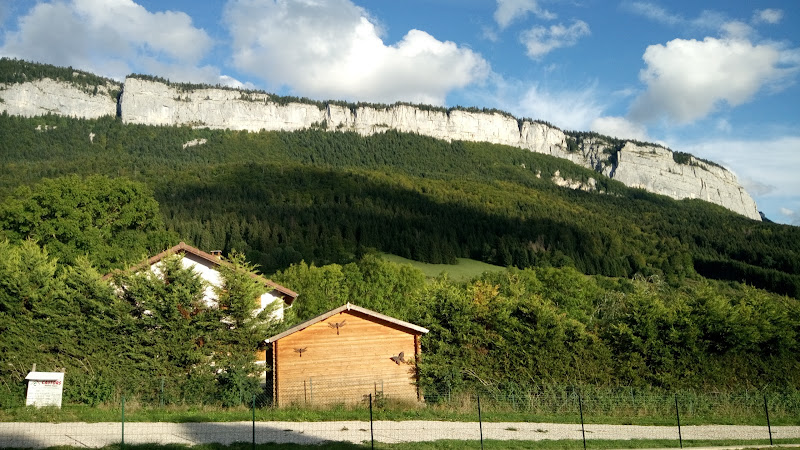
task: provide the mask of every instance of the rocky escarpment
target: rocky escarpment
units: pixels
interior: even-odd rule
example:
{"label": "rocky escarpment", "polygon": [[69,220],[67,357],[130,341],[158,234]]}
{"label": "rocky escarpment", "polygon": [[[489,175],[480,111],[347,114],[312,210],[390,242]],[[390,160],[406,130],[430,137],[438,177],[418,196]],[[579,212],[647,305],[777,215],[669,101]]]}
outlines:
{"label": "rocky escarpment", "polygon": [[[455,110],[445,111],[400,104],[382,108],[363,106],[353,108],[332,104],[321,106],[305,103],[279,104],[272,95],[219,89],[182,90],[158,82],[127,78],[121,102],[122,120],[131,123],[157,125],[183,124],[254,131],[263,130],[296,130],[324,124],[330,130],[350,130],[366,135],[392,129],[425,135],[441,139],[486,142],[513,146],[566,159],[604,174],[625,184],[677,199],[697,198],[718,204],[755,220],[761,220],[756,205],[731,172],[693,158],[685,163],[676,163],[670,150],[654,146],[640,146],[629,142],[620,150],[610,150],[608,145],[596,139],[587,140],[570,152],[567,137],[561,130],[540,122],[522,121],[505,114]],[[571,187],[571,183],[561,183],[566,187]]]}
{"label": "rocky escarpment", "polygon": [[84,118],[96,118],[109,115],[114,116],[117,112],[117,100],[115,92],[119,92],[121,85],[109,82],[105,85],[89,88],[66,82],[43,78],[31,82],[0,84],[0,110],[12,115],[18,115],[28,117],[43,115],[50,113],[59,115]]}
{"label": "rocky escarpment", "polygon": [[630,187],[636,187],[674,198],[696,198],[720,205],[756,220],[761,220],[756,204],[745,190],[739,184],[734,174],[723,168],[689,156],[685,163],[676,163],[670,150],[655,146],[638,146],[629,142],[617,153],[617,164],[612,174],[610,168],[605,168],[603,172]]}
{"label": "rocky escarpment", "polygon": [[[366,136],[392,129],[424,135],[440,139],[485,142],[513,146],[566,159],[604,174],[625,184],[677,199],[698,198],[717,204],[755,220],[761,220],[756,205],[731,172],[717,166],[689,157],[687,161],[676,162],[670,150],[655,146],[639,145],[629,142],[621,148],[613,148],[601,139],[587,139],[576,145],[568,145],[568,136],[562,131],[545,123],[517,119],[507,114],[466,110],[449,110],[400,104],[384,107],[293,102],[285,103],[279,98],[265,93],[213,88],[189,89],[160,82],[130,77],[125,80],[124,89],[118,105],[107,95],[92,95],[62,83],[46,80],[7,86],[0,92],[1,106],[11,114],[31,115],[52,113],[83,117],[95,117],[120,113],[123,122],[150,125],[179,125],[251,131],[295,130],[313,127],[356,132]],[[560,181],[561,185],[574,188],[571,182]],[[593,183],[577,188],[591,188]]]}

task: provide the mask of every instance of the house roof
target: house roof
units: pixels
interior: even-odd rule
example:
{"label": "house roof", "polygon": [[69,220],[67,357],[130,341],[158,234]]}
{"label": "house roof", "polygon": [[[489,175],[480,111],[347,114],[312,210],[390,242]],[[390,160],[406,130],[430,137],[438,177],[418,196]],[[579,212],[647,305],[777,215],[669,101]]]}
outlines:
{"label": "house roof", "polygon": [[[231,266],[231,264],[217,256],[211,254],[198,249],[181,241],[179,244],[160,253],[152,257],[147,260],[132,267],[132,271],[137,271],[155,264],[167,257],[176,254],[182,254],[189,253],[207,262],[214,267],[221,265]],[[250,276],[255,280],[283,294],[284,301],[289,305],[297,298],[299,294],[257,274],[250,273]],[[102,278],[106,279],[110,278],[114,273],[109,273]]]}
{"label": "house roof", "polygon": [[265,343],[271,343],[302,330],[314,324],[324,320],[337,314],[346,311],[355,311],[365,315],[370,316],[376,319],[391,323],[406,329],[413,333],[424,334],[430,332],[426,328],[388,316],[376,312],[371,310],[347,303],[346,304],[293,327],[281,333],[266,339]]}

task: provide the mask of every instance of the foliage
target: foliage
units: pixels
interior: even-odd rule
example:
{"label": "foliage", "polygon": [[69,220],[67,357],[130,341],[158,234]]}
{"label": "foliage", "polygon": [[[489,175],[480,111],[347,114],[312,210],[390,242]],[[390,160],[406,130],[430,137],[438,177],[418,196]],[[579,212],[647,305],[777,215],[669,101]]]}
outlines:
{"label": "foliage", "polygon": [[283,285],[290,286],[302,294],[302,300],[292,306],[292,323],[304,321],[349,302],[395,317],[408,319],[410,315],[409,308],[413,308],[413,300],[422,289],[425,283],[425,277],[421,272],[406,264],[395,264],[384,260],[376,254],[367,254],[357,263],[350,263],[344,266],[334,264],[318,267],[302,262],[276,274],[275,279]]}
{"label": "foliage", "polygon": [[658,147],[668,149],[661,144],[628,139],[622,139],[601,134],[591,131],[589,132],[569,130],[571,131],[565,131],[565,135],[569,138],[574,139],[579,143],[586,141],[591,139],[604,144],[616,151],[621,150],[628,141],[638,146],[645,147]]}
{"label": "foliage", "polygon": [[239,256],[233,255],[233,264],[223,271],[225,293],[220,299],[223,310],[204,301],[205,286],[199,275],[183,267],[178,257],[165,258],[156,271],[122,272],[115,276],[113,285],[103,280],[84,257],[69,265],[60,265],[32,241],[25,241],[17,245],[0,240],[4,257],[0,264],[0,351],[4,356],[4,364],[0,368],[0,399],[23,399],[24,376],[34,362],[43,371],[65,370],[67,374],[64,395],[65,402],[95,405],[113,401],[121,395],[137,397],[146,402],[241,404],[259,390],[254,363],[256,345],[270,332],[271,320],[262,315],[253,316],[259,291],[250,272]]}
{"label": "foliage", "polygon": [[[798,386],[796,353],[800,348],[800,327],[790,319],[800,312],[800,304],[795,300],[768,294],[749,287],[733,288],[709,281],[693,282],[674,289],[656,278],[629,280],[588,277],[568,268],[510,269],[503,272],[489,272],[463,285],[441,277],[425,284],[409,265],[379,264],[370,255],[356,264],[322,266],[295,265],[275,277],[281,282],[302,290],[305,309],[294,307],[299,322],[349,301],[431,329],[422,339],[421,382],[425,389],[440,392],[479,388],[506,393],[516,389],[555,384],[649,386],[667,389],[729,389]],[[352,293],[359,290],[372,294],[359,298]],[[397,291],[404,292],[400,301],[394,299]]]}
{"label": "foliage", "polygon": [[242,254],[234,252],[229,257],[228,264],[219,266],[222,284],[215,289],[219,306],[223,314],[222,319],[216,322],[222,327],[214,344],[215,354],[213,359],[220,391],[220,397],[224,406],[230,406],[245,403],[254,395],[260,392],[257,374],[264,371],[254,364],[254,354],[260,342],[277,330],[278,324],[273,315],[277,306],[274,302],[255,315],[260,303],[260,297],[264,289],[264,285],[259,278],[252,275],[256,267],[247,263]]}
{"label": "foliage", "polygon": [[178,255],[162,260],[157,271],[146,270],[117,275],[114,282],[120,291],[121,298],[130,305],[132,318],[128,322],[131,327],[131,337],[135,337],[136,347],[131,349],[136,358],[131,355],[131,359],[144,372],[149,372],[153,378],[166,379],[168,385],[175,385],[175,379],[202,377],[210,372],[209,362],[213,346],[208,344],[213,342],[215,328],[221,318],[216,309],[208,308],[203,299],[205,285],[200,276],[189,269],[184,268]]}
{"label": "foliage", "polygon": [[[718,282],[696,281],[674,288],[654,278],[629,280],[586,276],[570,268],[513,269],[485,274],[464,284],[441,277],[430,281],[409,265],[397,265],[370,253],[354,264],[321,266],[298,264],[276,275],[277,281],[303,292],[284,328],[349,301],[428,328],[419,365],[423,390],[439,392],[484,391],[493,395],[557,384],[733,391],[740,389],[795,389],[799,384],[800,327],[793,318],[800,314],[798,301],[748,287],[730,287]],[[66,367],[70,381],[64,394],[67,401],[94,404],[112,401],[121,394],[138,397],[145,402],[242,404],[258,389],[251,371],[255,344],[277,328],[267,329],[251,315],[255,282],[240,256],[235,256],[220,293],[220,308],[208,307],[201,301],[203,287],[196,274],[182,267],[176,258],[166,259],[157,272],[121,273],[115,278],[119,296],[84,262],[60,269],[53,259],[30,241],[17,246],[4,241],[0,247],[7,257],[0,266],[0,347],[9,364],[0,368],[1,388],[6,396],[21,398],[22,379],[33,361],[46,371]]]}
{"label": "foliage", "polygon": [[[370,248],[429,263],[452,263],[464,257],[502,266],[573,266],[582,272],[610,276],[657,275],[674,284],[695,276],[696,270],[707,276],[744,281],[786,295],[800,296],[800,228],[752,221],[700,200],[676,201],[627,187],[567,161],[506,146],[463,142],[447,142],[393,131],[366,137],[353,133],[313,130],[255,133],[170,127],[124,125],[112,118],[81,120],[50,116],[30,119],[0,115],[0,155],[0,196],[9,194],[18,186],[61,175],[98,173],[137,180],[151,187],[160,204],[166,227],[202,248],[239,249],[268,273],[304,260],[319,265],[351,262]],[[582,181],[596,178],[600,194],[573,191],[557,187],[550,180],[557,170],[562,177]],[[183,148],[182,144],[193,139],[208,139],[203,146]],[[42,133],[34,130],[40,124],[58,128]],[[95,132],[94,144],[85,138]]]}
{"label": "foliage", "polygon": [[710,166],[721,168],[724,168],[718,164],[708,160],[696,157],[688,153],[683,152],[673,151],[672,156],[674,161],[678,164],[700,166],[696,161],[700,161]]}
{"label": "foliage", "polygon": [[105,380],[120,374],[117,354],[126,344],[119,339],[117,321],[126,309],[124,304],[114,298],[112,290],[89,265],[85,259],[80,259],[72,266],[61,269],[47,253],[30,240],[17,245],[0,240],[0,250],[4,256],[0,267],[0,351],[4,356],[4,363],[0,368],[0,390],[21,394],[25,375],[33,363],[37,363],[40,370],[59,370],[64,368],[74,377],[65,390],[65,401],[81,401],[91,404],[107,401],[110,393],[105,387]]}
{"label": "foliage", "polygon": [[1,57],[0,62],[0,83],[12,84],[29,82],[46,78],[66,82],[75,86],[85,92],[96,96],[99,87],[114,86],[108,89],[108,93],[115,101],[120,90],[119,83],[111,79],[101,77],[91,73],[78,70],[69,67],[65,68],[47,64],[33,63],[13,58]]}
{"label": "foliage", "polygon": [[[420,366],[422,386],[431,389],[515,392],[525,386],[564,383],[682,389],[796,388],[799,384],[800,228],[753,221],[702,201],[676,201],[634,189],[562,160],[500,145],[445,141],[393,131],[366,137],[347,132],[315,130],[251,133],[222,130],[126,125],[111,117],[89,120],[51,116],[24,118],[1,114],[0,119],[0,266],[0,390],[0,398],[21,398],[24,374],[34,361],[46,370],[66,369],[70,380],[64,395],[68,401],[102,405],[125,393],[149,401],[239,404],[256,391],[252,361],[257,342],[276,330],[253,315],[256,280],[245,256],[301,295],[284,327],[349,302],[427,327]],[[120,273],[113,289],[97,272],[126,267],[175,243],[178,235],[204,249],[218,248],[230,255],[217,308],[203,303],[201,280],[174,260],[166,260],[158,272]],[[464,256],[509,268],[464,282],[441,276],[429,281],[415,268],[383,261],[372,249],[430,263],[451,263]],[[555,173],[576,180],[597,179],[598,193],[561,189],[550,181]],[[603,139],[612,154],[625,142],[591,134],[568,133],[568,142],[583,146],[584,139]],[[203,146],[183,148],[185,141],[207,139]]]}
{"label": "foliage", "polygon": [[10,197],[0,204],[0,227],[11,240],[33,239],[66,261],[74,261],[80,256],[88,256],[101,270],[119,266],[123,263],[141,257],[154,249],[163,248],[174,236],[164,232],[158,204],[144,185],[124,179],[113,180],[104,176],[91,176],[84,178],[74,175],[56,179],[45,179],[32,188],[25,186],[16,189]]}

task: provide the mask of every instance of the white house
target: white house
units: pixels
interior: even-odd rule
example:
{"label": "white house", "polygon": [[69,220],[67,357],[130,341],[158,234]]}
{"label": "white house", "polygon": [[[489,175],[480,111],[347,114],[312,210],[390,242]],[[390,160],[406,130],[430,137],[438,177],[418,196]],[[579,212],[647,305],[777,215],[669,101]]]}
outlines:
{"label": "white house", "polygon": [[[146,267],[157,273],[159,269],[159,263],[168,256],[181,255],[181,262],[184,267],[193,269],[197,273],[206,281],[207,285],[204,298],[208,306],[216,306],[217,298],[214,288],[221,286],[221,276],[217,268],[221,265],[231,264],[224,260],[218,252],[207,253],[180,241],[179,244],[156,255],[132,269],[140,270]],[[259,306],[255,313],[259,313],[270,305],[277,302],[278,306],[272,316],[278,320],[283,320],[285,308],[290,307],[299,294],[259,275],[253,274],[251,276],[265,287],[258,300]],[[104,278],[110,278],[110,274]]]}

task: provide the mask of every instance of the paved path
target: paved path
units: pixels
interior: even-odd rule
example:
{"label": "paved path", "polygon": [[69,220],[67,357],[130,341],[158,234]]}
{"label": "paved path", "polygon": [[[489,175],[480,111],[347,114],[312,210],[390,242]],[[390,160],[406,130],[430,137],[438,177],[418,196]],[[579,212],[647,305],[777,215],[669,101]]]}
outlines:
{"label": "paved path", "polygon": [[[94,448],[121,442],[122,430],[121,423],[0,423],[0,448],[12,447],[39,448],[51,446],[67,446]],[[193,423],[145,423],[127,422],[124,429],[125,444],[158,443],[163,444],[176,443],[181,444],[251,442],[253,435],[253,422]],[[350,421],[330,422],[256,422],[255,437],[257,444],[266,442],[317,444],[329,441],[343,441],[355,443],[370,442],[370,422]],[[480,438],[479,424],[474,422],[414,421],[378,421],[373,423],[375,440],[379,442],[392,443],[446,439],[476,440]],[[541,440],[582,439],[580,424],[493,422],[483,424],[483,439],[504,440]],[[585,429],[587,440],[602,439],[666,439],[678,441],[677,427],[660,426],[606,425],[586,424]],[[706,425],[681,427],[683,440],[714,439],[746,440],[769,439],[768,431],[765,426]],[[800,426],[772,427],[773,438],[800,438]]]}

